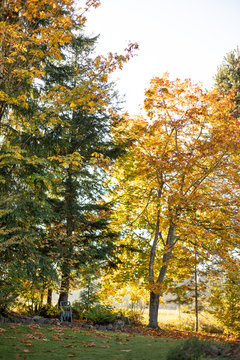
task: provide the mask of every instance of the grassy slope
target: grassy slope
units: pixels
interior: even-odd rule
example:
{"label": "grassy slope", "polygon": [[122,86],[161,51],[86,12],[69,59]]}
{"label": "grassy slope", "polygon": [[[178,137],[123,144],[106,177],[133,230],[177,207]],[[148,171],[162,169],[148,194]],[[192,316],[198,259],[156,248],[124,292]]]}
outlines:
{"label": "grassy slope", "polygon": [[0,331],[0,359],[8,360],[18,358],[42,360],[53,360],[73,358],[84,360],[104,359],[118,360],[122,359],[127,360],[146,360],[165,359],[166,355],[170,348],[174,347],[183,340],[166,339],[150,337],[136,336],[128,333],[110,332],[100,332],[93,330],[87,330],[75,328],[71,329],[51,326],[32,326],[1,324]]}
{"label": "grassy slope", "polygon": [[[41,360],[53,360],[73,358],[84,360],[159,360],[164,360],[170,349],[175,349],[179,344],[182,348],[184,338],[189,338],[195,334],[168,331],[159,333],[154,330],[149,330],[142,327],[142,332],[145,336],[132,333],[110,332],[103,332],[79,328],[67,328],[59,326],[45,326],[33,325],[11,324],[0,324],[0,359],[7,360],[20,358],[26,360],[30,359]],[[159,335],[167,337],[159,337]]]}

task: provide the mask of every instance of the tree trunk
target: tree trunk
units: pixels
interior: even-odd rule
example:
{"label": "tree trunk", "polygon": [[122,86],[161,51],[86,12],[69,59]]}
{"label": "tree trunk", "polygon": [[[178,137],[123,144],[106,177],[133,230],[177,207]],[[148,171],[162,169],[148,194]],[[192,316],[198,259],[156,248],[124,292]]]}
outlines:
{"label": "tree trunk", "polygon": [[66,217],[66,233],[68,240],[66,246],[65,244],[67,253],[62,265],[62,276],[60,292],[58,303],[59,307],[61,301],[68,301],[68,296],[70,285],[70,277],[71,271],[70,262],[72,257],[73,251],[72,240],[72,236],[74,229],[74,190],[72,176],[72,166],[70,165],[67,171],[67,177],[65,186],[65,190],[66,194],[65,195]]}
{"label": "tree trunk", "polygon": [[[155,284],[159,285],[160,289],[160,285],[163,283],[167,270],[168,264],[171,254],[174,243],[176,227],[175,223],[171,223],[170,227],[169,227],[167,240],[165,246],[163,257],[163,265],[161,267],[158,278]],[[157,328],[158,326],[158,311],[160,294],[156,294],[152,291],[150,294],[149,316],[149,327],[153,327]],[[150,283],[151,281],[151,276],[150,278]],[[153,266],[153,261],[152,264]]]}
{"label": "tree trunk", "polygon": [[199,328],[199,324],[198,309],[198,284],[197,267],[197,254],[195,251],[195,267],[194,272],[195,292],[195,331],[197,332]]}
{"label": "tree trunk", "polygon": [[158,317],[159,301],[160,295],[156,294],[152,291],[150,294],[149,314],[149,324],[148,326],[153,328],[157,328],[158,326]]}
{"label": "tree trunk", "polygon": [[52,295],[53,291],[52,288],[50,288],[48,289],[47,298],[47,305],[52,306]]}
{"label": "tree trunk", "polygon": [[64,301],[68,301],[68,297],[70,282],[70,274],[66,272],[62,275],[61,285],[60,292],[60,293],[58,301],[58,305],[60,306],[60,302]]}
{"label": "tree trunk", "polygon": [[40,300],[39,309],[42,309],[43,305],[44,295],[44,290],[43,290],[40,295]]}

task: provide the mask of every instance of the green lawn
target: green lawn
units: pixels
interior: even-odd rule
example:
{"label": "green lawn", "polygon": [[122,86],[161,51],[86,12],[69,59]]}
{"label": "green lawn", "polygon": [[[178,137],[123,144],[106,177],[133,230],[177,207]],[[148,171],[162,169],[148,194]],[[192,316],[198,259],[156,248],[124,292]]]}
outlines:
{"label": "green lawn", "polygon": [[158,339],[149,337],[135,336],[127,333],[113,332],[100,332],[93,330],[74,328],[74,329],[51,326],[30,326],[15,324],[1,324],[0,329],[0,359],[8,360],[20,358],[27,359],[42,359],[46,360],[74,358],[84,360],[96,359],[101,360],[109,359],[113,360],[128,359],[144,360],[165,359],[168,350],[181,342],[181,340],[167,339]]}
{"label": "green lawn", "polygon": [[68,328],[57,326],[24,325],[20,324],[0,324],[0,359],[8,360],[15,359],[55,360],[73,358],[84,360],[155,360],[164,360],[169,350],[179,345],[183,344],[183,340],[179,340],[137,335],[128,333],[114,332],[103,332],[79,328]]}

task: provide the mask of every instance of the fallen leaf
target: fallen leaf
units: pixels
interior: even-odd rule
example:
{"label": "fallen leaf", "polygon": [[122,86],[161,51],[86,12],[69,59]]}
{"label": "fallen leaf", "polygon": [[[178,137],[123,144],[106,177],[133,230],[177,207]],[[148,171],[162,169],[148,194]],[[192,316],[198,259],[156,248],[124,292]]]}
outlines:
{"label": "fallen leaf", "polygon": [[93,343],[85,344],[84,343],[83,347],[95,347],[96,345],[94,342]]}
{"label": "fallen leaf", "polygon": [[77,347],[77,345],[63,345],[64,348],[73,348]]}
{"label": "fallen leaf", "polygon": [[54,335],[53,340],[56,341],[60,340],[60,338],[56,336],[55,337]]}
{"label": "fallen leaf", "polygon": [[110,345],[103,345],[101,346],[99,347],[101,348],[110,348]]}
{"label": "fallen leaf", "polygon": [[0,328],[0,333],[5,332],[6,332],[6,329]]}
{"label": "fallen leaf", "polygon": [[122,352],[131,352],[133,350],[119,350]]}
{"label": "fallen leaf", "polygon": [[27,349],[24,349],[23,352],[25,353],[29,353],[31,351]]}
{"label": "fallen leaf", "polygon": [[75,357],[77,355],[75,354],[68,354],[67,357]]}

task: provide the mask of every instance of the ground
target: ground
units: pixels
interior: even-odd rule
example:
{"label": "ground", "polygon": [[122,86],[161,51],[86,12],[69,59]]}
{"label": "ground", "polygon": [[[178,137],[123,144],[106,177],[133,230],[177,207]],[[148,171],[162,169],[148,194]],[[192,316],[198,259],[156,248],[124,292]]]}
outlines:
{"label": "ground", "polygon": [[186,338],[198,335],[199,338],[206,340],[215,340],[214,344],[227,343],[228,349],[227,357],[223,359],[239,359],[240,349],[238,340],[224,337],[186,332],[153,330],[142,326],[132,328],[127,332],[102,332],[90,329],[84,329],[77,327],[50,326],[33,324],[32,325],[12,324],[1,324],[0,329],[0,359],[7,360],[21,358],[25,360],[31,359],[34,360],[61,360],[69,358],[74,358],[84,360],[147,360],[165,360],[169,350],[182,344]]}

